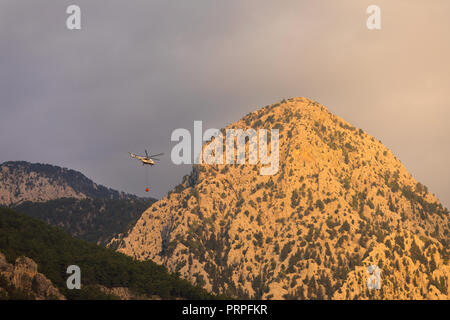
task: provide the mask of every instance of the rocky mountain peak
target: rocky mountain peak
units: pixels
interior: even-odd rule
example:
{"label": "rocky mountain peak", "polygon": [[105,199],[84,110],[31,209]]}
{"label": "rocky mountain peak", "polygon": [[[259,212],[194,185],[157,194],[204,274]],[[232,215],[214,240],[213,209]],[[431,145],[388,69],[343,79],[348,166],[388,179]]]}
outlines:
{"label": "rocky mountain peak", "polygon": [[[111,244],[120,251],[141,260],[150,259],[180,273],[194,283],[200,284],[210,291],[238,297],[287,299],[348,298],[448,298],[449,274],[449,214],[425,186],[416,181],[397,158],[380,141],[329,112],[317,102],[304,98],[293,98],[255,111],[225,128],[252,128],[279,129],[279,151],[280,165],[278,174],[266,176],[259,175],[260,164],[209,165],[205,164],[195,165],[193,171],[194,185],[187,179],[146,211],[127,235],[114,240]],[[371,265],[378,265],[383,276],[383,291],[367,291],[367,268]]]}

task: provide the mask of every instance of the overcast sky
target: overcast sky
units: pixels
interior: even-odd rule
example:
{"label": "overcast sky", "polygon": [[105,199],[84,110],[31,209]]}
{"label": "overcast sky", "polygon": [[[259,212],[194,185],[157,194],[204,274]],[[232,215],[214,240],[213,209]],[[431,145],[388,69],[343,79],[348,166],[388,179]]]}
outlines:
{"label": "overcast sky", "polygon": [[[98,183],[130,193],[162,197],[190,171],[190,166],[174,166],[170,160],[170,133],[177,128],[193,129],[193,120],[203,120],[205,126],[221,128],[254,110],[285,98],[304,96],[318,101],[332,112],[379,139],[394,152],[416,179],[427,185],[446,206],[450,207],[449,125],[450,105],[450,18],[450,1],[446,0],[339,0],[278,1],[244,0],[164,0],[120,1],[106,0],[48,1],[0,0],[0,162],[14,160],[49,163],[79,170]],[[146,169],[128,157],[127,151],[142,152],[147,147],[153,153],[166,152],[160,165]],[[66,7],[71,4],[80,5],[82,12],[82,31],[66,30]],[[380,5],[382,12],[382,31],[369,31],[366,27],[366,8],[371,4]],[[152,190],[149,194],[144,193],[148,181]]]}

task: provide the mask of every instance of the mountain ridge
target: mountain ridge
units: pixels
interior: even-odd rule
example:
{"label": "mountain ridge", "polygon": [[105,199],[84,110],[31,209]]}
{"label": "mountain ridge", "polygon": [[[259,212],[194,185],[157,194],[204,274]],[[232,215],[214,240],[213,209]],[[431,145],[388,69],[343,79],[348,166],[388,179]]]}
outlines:
{"label": "mountain ridge", "polygon": [[93,198],[116,199],[134,199],[138,198],[137,196],[117,191],[95,183],[79,171],[48,164],[36,163],[32,163],[24,161],[8,161],[0,164],[0,204],[7,206],[14,206],[26,201],[39,202],[43,202],[60,198],[74,198],[78,199]]}

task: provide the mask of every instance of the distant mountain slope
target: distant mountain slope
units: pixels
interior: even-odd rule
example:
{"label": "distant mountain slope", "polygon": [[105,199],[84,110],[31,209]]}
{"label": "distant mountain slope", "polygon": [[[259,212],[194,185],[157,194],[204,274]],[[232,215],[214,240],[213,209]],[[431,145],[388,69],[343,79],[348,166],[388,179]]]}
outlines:
{"label": "distant mountain slope", "polygon": [[105,199],[99,198],[93,199],[89,198],[85,199],[62,198],[43,202],[34,202],[26,201],[12,208],[16,211],[44,221],[52,225],[60,227],[72,235],[90,242],[96,243],[100,245],[104,245],[109,242],[112,238],[118,234],[126,232],[131,228],[144,211],[157,200],[151,198],[121,199]]}
{"label": "distant mountain slope", "polygon": [[104,245],[116,235],[127,231],[129,227],[135,223],[137,218],[156,200],[151,198],[142,198],[104,187],[95,183],[79,172],[68,169],[46,164],[34,164],[21,161],[15,162],[6,162],[0,165],[0,205],[12,208],[18,211],[64,229],[70,234],[94,243]]}
{"label": "distant mountain slope", "polygon": [[[166,197],[155,203],[145,212],[129,233],[112,241],[111,246],[139,260],[152,260],[178,272],[193,283],[200,284],[212,292],[241,297],[272,299],[449,299],[450,274],[449,257],[450,234],[449,213],[425,187],[414,179],[397,158],[379,141],[331,113],[318,103],[305,98],[295,98],[254,111],[226,128],[280,129],[280,169],[275,176],[260,176],[260,165],[195,165],[192,173]],[[369,265],[377,265],[381,271],[382,289],[369,291],[366,284]]]}
{"label": "distant mountain slope", "polygon": [[11,161],[0,164],[0,205],[9,206],[16,205],[25,201],[42,202],[62,198],[75,198],[79,199],[90,198],[117,199],[136,198],[135,196],[116,191],[97,184],[79,172],[73,170],[47,164],[38,164],[21,161]]}
{"label": "distant mountain slope", "polygon": [[[180,279],[177,275],[169,274],[166,268],[150,261],[146,262],[138,262],[124,255],[72,237],[59,229],[8,209],[0,208],[0,250],[5,256],[9,265],[21,256],[25,256],[37,263],[39,272],[52,281],[52,282],[67,299],[99,299],[112,298],[111,292],[129,291],[135,294],[150,297],[155,296],[167,299],[177,298],[194,299],[209,299],[214,298],[204,290],[191,285],[188,281]],[[67,276],[66,269],[69,265],[78,265],[81,269],[81,278],[82,286],[81,290],[67,290],[66,285]]]}

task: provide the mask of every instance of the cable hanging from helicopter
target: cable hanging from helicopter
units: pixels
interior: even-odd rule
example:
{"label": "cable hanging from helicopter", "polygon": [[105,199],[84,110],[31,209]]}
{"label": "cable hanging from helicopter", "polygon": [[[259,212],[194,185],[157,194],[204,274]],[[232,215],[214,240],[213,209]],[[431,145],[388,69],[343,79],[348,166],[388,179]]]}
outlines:
{"label": "cable hanging from helicopter", "polygon": [[[156,164],[155,161],[159,161],[161,160],[157,158],[155,158],[163,155],[163,153],[162,153],[151,155],[148,154],[147,150],[145,150],[145,156],[138,155],[130,152],[129,151],[130,157],[140,160],[143,166],[147,165],[152,166]],[[146,169],[146,185],[149,186],[149,179],[148,172]],[[147,192],[149,192],[150,188],[148,187],[144,190]]]}

